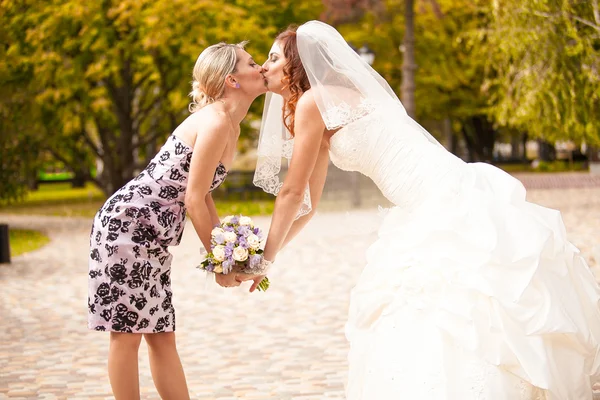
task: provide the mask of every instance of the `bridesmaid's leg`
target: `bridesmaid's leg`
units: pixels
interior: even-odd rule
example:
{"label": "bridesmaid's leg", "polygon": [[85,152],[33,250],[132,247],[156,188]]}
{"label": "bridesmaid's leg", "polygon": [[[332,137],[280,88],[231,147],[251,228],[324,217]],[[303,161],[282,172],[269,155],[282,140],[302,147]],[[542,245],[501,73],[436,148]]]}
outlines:
{"label": "bridesmaid's leg", "polygon": [[151,371],[155,385],[160,395],[163,400],[189,400],[189,395],[186,380],[182,365],[177,351],[174,332],[143,334],[148,345]]}
{"label": "bridesmaid's leg", "polygon": [[140,399],[138,363],[138,351],[141,340],[142,334],[110,332],[110,345],[108,361],[108,370],[111,386],[116,400],[136,400]]}

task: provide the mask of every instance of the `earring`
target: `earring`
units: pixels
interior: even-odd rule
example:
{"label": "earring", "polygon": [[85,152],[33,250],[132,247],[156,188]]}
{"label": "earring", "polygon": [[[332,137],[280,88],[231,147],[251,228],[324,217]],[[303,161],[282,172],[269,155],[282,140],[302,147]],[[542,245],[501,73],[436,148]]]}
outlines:
{"label": "earring", "polygon": [[237,89],[241,88],[240,87],[239,83],[236,82],[235,87]]}

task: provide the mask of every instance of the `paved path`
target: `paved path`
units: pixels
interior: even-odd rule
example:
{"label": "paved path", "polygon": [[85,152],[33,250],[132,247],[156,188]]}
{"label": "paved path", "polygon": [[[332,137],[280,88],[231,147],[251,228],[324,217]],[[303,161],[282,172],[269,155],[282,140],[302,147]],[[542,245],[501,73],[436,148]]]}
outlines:
{"label": "paved path", "polygon": [[[193,267],[197,263],[199,242],[189,224],[181,246],[172,250],[175,256],[172,277],[178,324],[178,342],[192,397],[205,400],[262,399],[343,399],[347,346],[343,333],[349,292],[364,265],[364,251],[374,239],[378,221],[373,210],[319,214],[291,246],[278,257],[279,268],[271,274],[272,287],[268,293],[247,294],[247,283],[244,290],[227,290],[210,283]],[[49,245],[35,252],[14,258],[13,264],[0,266],[0,398],[47,399],[111,399],[106,370],[108,336],[101,332],[91,332],[86,329],[87,251],[90,220],[43,217],[19,217],[0,215],[0,221],[48,231],[52,239]],[[600,258],[600,248],[595,247],[600,237],[600,188],[560,190],[536,190],[529,193],[530,200],[561,210],[572,241],[583,250],[587,259],[594,268],[598,265],[593,253]],[[144,346],[140,356],[142,397],[146,399],[158,399],[151,378]],[[265,228],[268,218],[258,218],[257,222]]]}
{"label": "paved path", "polygon": [[569,172],[565,173],[517,173],[513,175],[521,180],[525,187],[529,189],[581,188],[600,188],[600,175],[578,172]]}

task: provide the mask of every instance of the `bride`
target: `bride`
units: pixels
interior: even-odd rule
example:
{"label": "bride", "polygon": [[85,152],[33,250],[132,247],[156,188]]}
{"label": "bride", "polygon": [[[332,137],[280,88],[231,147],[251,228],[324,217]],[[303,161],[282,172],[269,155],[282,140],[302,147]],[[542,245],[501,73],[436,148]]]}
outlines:
{"label": "bride", "polygon": [[[445,150],[433,137],[409,117],[388,83],[354,53],[334,27],[313,21],[279,34],[263,67],[269,90],[261,131],[255,184],[278,196],[263,258],[273,262],[278,251],[303,228],[315,212],[325,181],[329,159],[341,169],[360,172],[372,179],[395,206],[386,215],[376,242],[368,249],[367,264],[352,294],[346,332],[350,344],[347,398],[353,400],[441,400],[592,399],[591,380],[599,371],[600,315],[598,305],[600,290],[578,249],[567,240],[560,212],[527,202],[521,183],[492,165],[466,163]],[[279,177],[282,157],[290,161],[284,182]]]}

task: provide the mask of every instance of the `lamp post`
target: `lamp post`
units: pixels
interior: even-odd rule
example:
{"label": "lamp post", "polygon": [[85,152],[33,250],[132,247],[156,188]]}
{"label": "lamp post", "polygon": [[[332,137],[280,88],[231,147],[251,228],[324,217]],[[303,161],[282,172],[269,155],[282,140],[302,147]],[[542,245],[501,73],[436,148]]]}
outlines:
{"label": "lamp post", "polygon": [[[352,199],[352,207],[358,207],[361,205],[360,182],[360,176],[358,172],[352,172],[351,175]],[[375,53],[365,44],[357,50],[352,45],[351,47],[370,67],[373,63],[375,58]]]}

